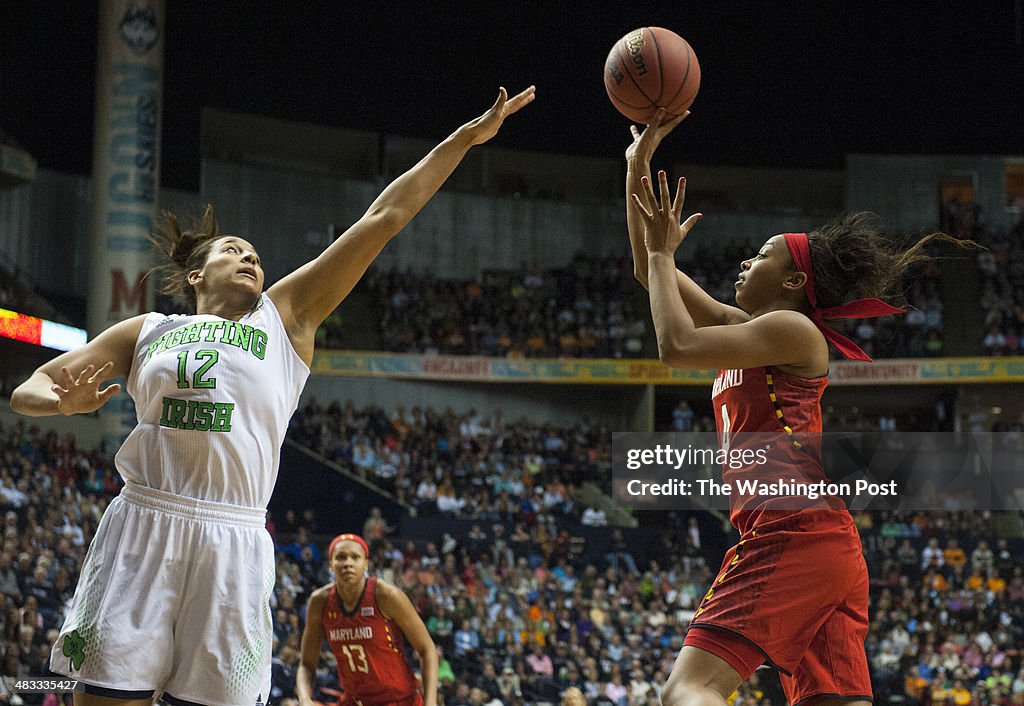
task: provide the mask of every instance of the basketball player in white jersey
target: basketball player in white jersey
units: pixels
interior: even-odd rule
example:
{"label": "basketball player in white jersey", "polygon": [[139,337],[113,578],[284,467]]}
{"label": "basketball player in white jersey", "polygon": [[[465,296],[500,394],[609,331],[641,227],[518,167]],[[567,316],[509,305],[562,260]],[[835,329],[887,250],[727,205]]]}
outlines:
{"label": "basketball player in white jersey", "polygon": [[510,99],[502,88],[494,107],[456,131],[381,193],[365,214],[319,256],[263,291],[264,275],[257,252],[245,239],[220,234],[210,206],[195,228],[181,232],[174,216],[166,213],[158,246],[170,258],[167,292],[184,294],[195,307],[192,315],[147,314],[115,324],[86,345],[44,364],[12,394],[11,409],[30,416],[88,413],[100,408],[121,388],[117,383],[99,388],[110,377],[124,376],[139,420],[114,460],[126,485],[104,515],[88,553],[75,596],[51,656],[50,669],[86,684],[86,693],[75,693],[76,706],[148,705],[156,696],[173,705],[255,706],[269,697],[272,634],[269,602],[275,578],[273,544],[264,527],[265,513],[278,473],[279,450],[312,362],[316,328],[343,300],[381,250],[431,198],[472,147],[494,137],[505,118],[534,100],[533,87]]}

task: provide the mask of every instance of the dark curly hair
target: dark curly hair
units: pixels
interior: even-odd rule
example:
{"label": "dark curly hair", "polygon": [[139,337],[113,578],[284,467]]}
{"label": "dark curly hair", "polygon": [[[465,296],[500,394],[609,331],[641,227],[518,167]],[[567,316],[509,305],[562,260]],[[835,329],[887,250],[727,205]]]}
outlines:
{"label": "dark curly hair", "polygon": [[154,234],[149,237],[163,261],[150,271],[157,274],[163,279],[160,292],[176,299],[188,307],[190,312],[195,313],[197,302],[195,290],[187,281],[188,273],[203,266],[215,241],[222,236],[212,205],[207,204],[201,217],[193,219],[190,227],[183,231],[175,214],[165,211],[161,213]]}
{"label": "dark curly hair", "polygon": [[831,222],[808,233],[808,244],[812,261],[818,307],[825,308],[837,306],[849,300],[864,297],[879,297],[898,305],[902,296],[898,289],[905,271],[914,264],[932,259],[932,255],[925,252],[925,247],[931,243],[944,242],[963,247],[979,247],[973,241],[958,239],[942,232],[935,232],[917,237],[908,247],[905,238],[897,238],[881,232],[878,215],[870,212],[858,212],[842,215]]}

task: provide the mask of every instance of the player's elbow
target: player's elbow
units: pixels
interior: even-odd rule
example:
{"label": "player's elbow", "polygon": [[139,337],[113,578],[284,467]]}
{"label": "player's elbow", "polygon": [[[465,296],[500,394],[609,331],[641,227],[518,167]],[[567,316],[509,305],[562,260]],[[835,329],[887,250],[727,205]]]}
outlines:
{"label": "player's elbow", "polygon": [[659,340],[658,345],[659,360],[664,364],[670,367],[675,368],[691,369],[700,367],[698,360],[698,351],[677,341]]}
{"label": "player's elbow", "polygon": [[11,396],[9,402],[9,406],[10,410],[16,413],[23,414],[22,410],[20,408],[20,404],[17,392],[13,392]]}
{"label": "player's elbow", "polygon": [[658,341],[658,352],[660,362],[670,367],[685,367],[685,354],[679,347],[670,342]]}
{"label": "player's elbow", "polygon": [[18,414],[30,416],[37,416],[34,412],[30,403],[31,395],[20,386],[11,393],[9,402],[9,406],[12,411]]}

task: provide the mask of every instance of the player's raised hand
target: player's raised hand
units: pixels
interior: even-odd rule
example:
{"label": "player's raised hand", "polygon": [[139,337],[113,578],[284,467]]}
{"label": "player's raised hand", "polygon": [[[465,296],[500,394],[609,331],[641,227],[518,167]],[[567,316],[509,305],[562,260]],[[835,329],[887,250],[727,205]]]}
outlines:
{"label": "player's raised hand", "polygon": [[696,212],[680,224],[681,213],[685,197],[685,178],[681,177],[678,182],[675,198],[672,199],[667,180],[667,173],[663,170],[658,173],[659,181],[660,199],[654,193],[652,185],[647,177],[643,177],[641,181],[643,188],[642,194],[632,193],[630,199],[631,205],[640,215],[643,220],[645,242],[648,252],[659,252],[673,254],[692,228],[703,216]]}
{"label": "player's raised hand", "polygon": [[534,100],[535,94],[535,86],[530,86],[525,90],[509,99],[505,87],[500,88],[498,97],[494,105],[482,115],[466,124],[461,129],[470,135],[471,144],[475,145],[484,143],[496,134],[506,118]]}
{"label": "player's raised hand", "polygon": [[685,111],[680,115],[665,121],[666,113],[665,109],[659,108],[651,119],[650,123],[641,131],[635,124],[629,127],[634,141],[626,148],[625,156],[627,160],[642,160],[648,163],[663,139],[681,122],[690,115],[690,111]]}
{"label": "player's raised hand", "polygon": [[58,410],[65,415],[93,412],[103,406],[115,394],[121,389],[121,385],[117,383],[112,384],[100,391],[99,384],[109,376],[114,364],[111,360],[98,369],[91,363],[75,377],[67,367],[62,367],[63,385],[54,383],[50,388],[58,397]]}

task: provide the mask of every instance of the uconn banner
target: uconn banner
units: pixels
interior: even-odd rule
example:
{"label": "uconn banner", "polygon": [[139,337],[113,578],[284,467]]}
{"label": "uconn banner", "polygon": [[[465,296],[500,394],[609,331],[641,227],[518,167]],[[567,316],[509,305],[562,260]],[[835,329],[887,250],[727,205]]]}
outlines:
{"label": "uconn banner", "polygon": [[150,297],[144,277],[151,264],[148,236],[153,225],[158,187],[160,121],[162,88],[164,0],[101,0],[100,7],[93,170],[92,248],[88,326],[93,336],[114,323],[146,311]]}
{"label": "uconn banner", "polygon": [[[92,181],[91,248],[88,307],[88,327],[91,338],[117,322],[148,311],[152,297],[145,275],[152,265],[149,235],[153,227],[158,192],[165,14],[165,0],[100,0]],[[103,409],[108,436],[123,437],[136,421],[130,399],[123,395]]]}

